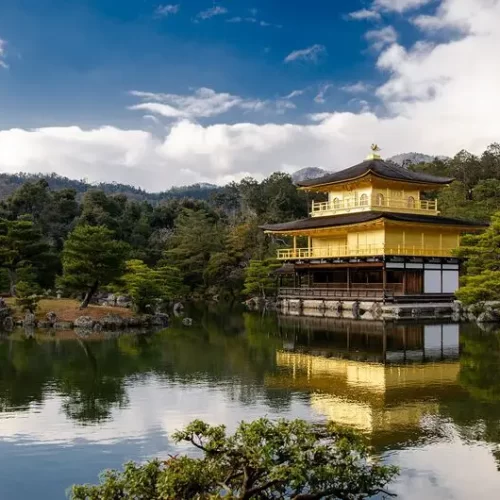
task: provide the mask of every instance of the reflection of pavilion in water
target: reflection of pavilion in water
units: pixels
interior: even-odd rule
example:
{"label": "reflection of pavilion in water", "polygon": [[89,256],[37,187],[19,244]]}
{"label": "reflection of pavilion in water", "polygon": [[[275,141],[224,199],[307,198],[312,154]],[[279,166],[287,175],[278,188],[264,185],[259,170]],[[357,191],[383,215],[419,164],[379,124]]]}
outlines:
{"label": "reflection of pavilion in water", "polygon": [[287,317],[280,318],[280,330],[284,340],[283,351],[277,352],[277,366],[283,369],[278,375],[267,378],[268,385],[311,391],[311,406],[319,413],[340,424],[352,425],[370,433],[374,440],[385,442],[390,435],[391,440],[403,439],[402,432],[408,438],[421,432],[422,418],[439,412],[439,402],[462,391],[457,383],[459,368],[459,330],[457,324],[395,324],[302,317]]}

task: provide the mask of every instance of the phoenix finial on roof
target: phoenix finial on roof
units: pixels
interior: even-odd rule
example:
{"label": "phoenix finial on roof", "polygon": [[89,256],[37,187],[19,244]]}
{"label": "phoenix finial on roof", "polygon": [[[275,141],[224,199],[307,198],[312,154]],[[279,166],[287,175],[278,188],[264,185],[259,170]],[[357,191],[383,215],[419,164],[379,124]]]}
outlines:
{"label": "phoenix finial on roof", "polygon": [[381,148],[376,144],[372,144],[371,147],[371,154],[365,159],[370,160],[381,159],[381,157],[379,153],[381,150]]}

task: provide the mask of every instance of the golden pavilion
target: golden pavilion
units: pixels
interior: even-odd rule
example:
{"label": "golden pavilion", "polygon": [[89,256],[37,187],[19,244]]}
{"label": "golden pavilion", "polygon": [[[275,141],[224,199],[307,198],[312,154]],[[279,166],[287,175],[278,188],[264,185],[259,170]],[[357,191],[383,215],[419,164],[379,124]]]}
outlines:
{"label": "golden pavilion", "polygon": [[454,250],[459,246],[461,234],[483,228],[485,224],[440,216],[436,200],[426,199],[424,194],[447,187],[454,179],[415,172],[382,159],[377,146],[373,144],[372,152],[365,161],[350,168],[315,179],[298,182],[299,189],[326,195],[327,201],[313,202],[309,218],[285,223],[261,226],[267,234],[291,237],[292,246],[278,250],[277,257],[284,264],[280,271],[280,296],[293,298],[332,299],[337,298],[379,300],[404,299],[413,301],[426,300],[451,300],[459,285],[460,259],[454,256]]}

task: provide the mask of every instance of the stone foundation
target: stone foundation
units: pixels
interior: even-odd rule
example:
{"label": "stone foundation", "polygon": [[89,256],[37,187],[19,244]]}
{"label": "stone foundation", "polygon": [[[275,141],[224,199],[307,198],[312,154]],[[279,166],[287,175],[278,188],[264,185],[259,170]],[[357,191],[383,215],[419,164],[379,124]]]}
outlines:
{"label": "stone foundation", "polygon": [[388,303],[384,304],[380,302],[372,301],[338,300],[304,299],[279,299],[278,308],[283,315],[300,315],[316,317],[374,320],[422,319],[451,319],[457,321],[461,319],[460,304],[456,302],[442,303],[414,303],[402,304]]}

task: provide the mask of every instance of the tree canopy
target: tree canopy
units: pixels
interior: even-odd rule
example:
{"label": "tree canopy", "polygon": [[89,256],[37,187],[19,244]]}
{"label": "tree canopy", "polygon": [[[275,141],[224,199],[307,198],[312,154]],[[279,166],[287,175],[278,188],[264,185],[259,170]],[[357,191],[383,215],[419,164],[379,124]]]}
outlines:
{"label": "tree canopy", "polygon": [[59,285],[66,289],[78,292],[85,292],[85,297],[82,303],[82,307],[86,307],[100,286],[110,285],[124,273],[125,259],[128,249],[126,243],[119,241],[115,241],[113,232],[104,226],[79,225],[70,234],[64,245],[62,256],[63,274],[59,281]]}
{"label": "tree canopy", "polygon": [[481,234],[475,235],[468,235],[462,238],[461,246],[457,255],[466,259],[466,274],[463,279],[462,286],[457,292],[457,297],[466,304],[470,304],[490,300],[500,300],[500,212],[498,212],[492,217],[490,226]]}
{"label": "tree canopy", "polygon": [[197,420],[173,435],[174,441],[191,443],[203,455],[197,458],[176,455],[165,461],[154,460],[144,465],[127,463],[123,471],[105,471],[98,486],[74,486],[71,491],[71,500],[166,499],[236,499],[244,500],[263,499],[319,500],[324,499],[362,499],[384,492],[384,488],[397,475],[397,468],[380,464],[373,460],[362,438],[352,431],[338,428],[332,424],[318,425],[299,420],[280,420],[276,422],[264,418],[248,423],[242,422],[233,435],[228,435],[224,426],[212,426]]}

